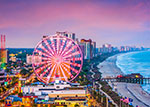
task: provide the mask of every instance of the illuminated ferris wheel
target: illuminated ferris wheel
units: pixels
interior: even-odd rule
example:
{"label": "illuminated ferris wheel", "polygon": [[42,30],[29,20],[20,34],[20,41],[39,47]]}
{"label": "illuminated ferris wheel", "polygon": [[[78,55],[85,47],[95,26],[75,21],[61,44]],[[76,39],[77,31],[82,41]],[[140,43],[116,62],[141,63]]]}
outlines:
{"label": "illuminated ferris wheel", "polygon": [[77,77],[81,70],[83,62],[83,58],[82,53],[78,45],[71,39],[67,37],[59,35],[53,35],[55,36],[50,36],[43,38],[43,40],[39,42],[34,50],[32,58],[32,65],[35,73],[39,79],[43,82],[47,84],[54,81],[57,78],[59,78],[59,80],[66,81],[68,82],[73,80]]}

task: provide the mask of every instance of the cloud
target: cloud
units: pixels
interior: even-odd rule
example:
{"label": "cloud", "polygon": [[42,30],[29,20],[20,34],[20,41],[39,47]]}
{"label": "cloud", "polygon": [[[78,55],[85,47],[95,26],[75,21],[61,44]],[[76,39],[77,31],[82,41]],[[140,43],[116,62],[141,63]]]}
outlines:
{"label": "cloud", "polygon": [[[116,39],[120,39],[116,37],[122,34],[126,40],[130,39],[130,36],[136,36],[138,32],[150,31],[150,1],[144,0],[143,1],[137,0],[118,0],[109,2],[104,0],[98,1],[100,0],[90,1],[83,1],[81,2],[77,0],[53,1],[46,0],[43,2],[42,0],[38,0],[26,1],[15,0],[14,2],[0,1],[0,32],[7,33],[5,34],[16,36],[14,37],[20,36],[29,35],[35,38],[35,35],[44,34],[51,32],[55,32],[57,30],[62,30],[60,31],[66,30],[71,31],[77,33],[81,35],[83,34],[90,35],[95,34],[97,37],[105,37],[103,35],[108,35],[111,36],[112,40]],[[126,34],[130,34],[126,38]],[[108,34],[107,32],[113,32],[111,33]],[[103,34],[100,36],[98,34]],[[103,38],[106,40],[108,39]]]}
{"label": "cloud", "polygon": [[[144,8],[146,4],[142,3],[144,2],[139,2],[138,4],[134,5],[130,5],[130,3],[126,4],[127,5],[118,6],[110,5],[109,8],[106,4],[104,5],[100,3],[98,4],[93,3],[95,2],[81,3],[68,2],[61,5],[60,3],[56,4],[55,2],[42,3],[43,4],[37,3],[32,3],[29,5],[26,3],[21,2],[17,4],[17,3],[9,7],[8,8],[9,11],[5,11],[1,12],[5,14],[3,19],[5,20],[1,20],[0,24],[0,28],[15,27],[35,27],[43,25],[47,23],[56,22],[54,23],[60,22],[65,20],[68,24],[67,20],[72,20],[79,24],[76,27],[80,26],[85,27],[89,27],[89,28],[93,27],[100,28],[112,29],[121,30],[146,30],[145,26],[141,26],[147,21],[150,21],[149,16],[150,18],[150,14],[146,14],[148,13],[150,9],[148,8]],[[22,8],[18,5],[23,5]],[[1,13],[1,17],[3,17],[3,16]],[[17,10],[16,6],[17,7],[19,8]]]}

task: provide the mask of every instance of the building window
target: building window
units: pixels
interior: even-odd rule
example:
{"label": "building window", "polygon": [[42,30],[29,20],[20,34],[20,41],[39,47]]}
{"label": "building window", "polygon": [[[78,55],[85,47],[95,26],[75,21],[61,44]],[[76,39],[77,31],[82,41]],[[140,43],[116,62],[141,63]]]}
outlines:
{"label": "building window", "polygon": [[62,105],[65,105],[65,102],[61,102]]}

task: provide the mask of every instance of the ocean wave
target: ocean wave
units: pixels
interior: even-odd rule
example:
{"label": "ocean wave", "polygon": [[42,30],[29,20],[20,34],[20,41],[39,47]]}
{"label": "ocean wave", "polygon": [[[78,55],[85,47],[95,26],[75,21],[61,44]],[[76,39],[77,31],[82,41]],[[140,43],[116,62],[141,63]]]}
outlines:
{"label": "ocean wave", "polygon": [[[139,73],[145,77],[150,77],[150,51],[144,51],[140,52],[131,52],[123,54],[118,55],[117,58],[116,65],[121,69],[123,73],[128,74],[135,73]],[[150,93],[150,85],[146,86],[142,86],[144,90]]]}

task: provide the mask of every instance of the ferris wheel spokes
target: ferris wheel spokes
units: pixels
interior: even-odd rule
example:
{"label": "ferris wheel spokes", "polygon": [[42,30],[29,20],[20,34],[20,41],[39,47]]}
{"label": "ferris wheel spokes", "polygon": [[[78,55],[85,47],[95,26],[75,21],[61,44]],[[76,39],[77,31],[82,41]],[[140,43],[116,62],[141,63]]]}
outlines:
{"label": "ferris wheel spokes", "polygon": [[47,63],[49,62],[37,62],[39,63],[34,63],[34,66],[39,66]]}
{"label": "ferris wheel spokes", "polygon": [[[43,55],[50,58],[52,57],[46,53],[41,51],[37,49],[35,52],[40,53],[38,54]],[[40,57],[41,57],[41,56],[40,55]]]}
{"label": "ferris wheel spokes", "polygon": [[57,38],[56,42],[57,40],[56,45],[57,49],[56,47],[57,50],[56,51],[58,56],[60,44],[60,39],[58,35],[57,37]]}
{"label": "ferris wheel spokes", "polygon": [[39,68],[35,69],[35,73],[38,74],[42,72],[43,69],[44,71],[45,67],[46,69],[48,65],[44,65]]}
{"label": "ferris wheel spokes", "polygon": [[59,52],[58,51],[59,54],[57,55],[61,55],[62,52],[66,41],[64,40],[62,40],[62,41]]}
{"label": "ferris wheel spokes", "polygon": [[45,48],[44,47],[42,44],[40,46],[39,44],[39,49],[40,47],[43,51],[42,52],[44,51],[46,53],[50,56],[53,56],[51,52],[52,51],[49,51]]}
{"label": "ferris wheel spokes", "polygon": [[72,51],[76,49],[78,47],[75,45],[69,49],[68,50],[66,53],[62,54],[62,56],[65,56],[69,54],[72,54]]}
{"label": "ferris wheel spokes", "polygon": [[76,55],[80,55],[78,51],[74,52],[74,53],[64,56],[64,59],[74,56],[75,58]]}
{"label": "ferris wheel spokes", "polygon": [[69,56],[71,57],[64,58],[64,61],[81,61],[83,59],[80,57],[75,57]]}
{"label": "ferris wheel spokes", "polygon": [[[46,64],[41,64],[40,68],[37,69],[45,69],[45,67],[47,67],[53,63],[50,62]],[[35,70],[37,70],[36,68]]]}
{"label": "ferris wheel spokes", "polygon": [[66,45],[64,49],[61,53],[60,55],[63,55],[64,53],[64,51],[65,53],[70,46],[71,46],[72,42],[73,41],[68,41],[68,44],[66,41]]}
{"label": "ferris wheel spokes", "polygon": [[51,62],[51,58],[47,58],[44,57],[40,58],[44,61],[48,61]]}
{"label": "ferris wheel spokes", "polygon": [[47,77],[47,81],[48,83],[54,71],[54,69],[56,65],[55,63],[52,67],[52,70],[51,68],[50,72]]}
{"label": "ferris wheel spokes", "polygon": [[71,72],[67,70],[71,68],[67,68],[65,65],[61,64],[61,66],[63,66],[65,70],[69,75],[72,79],[74,76],[70,73]]}
{"label": "ferris wheel spokes", "polygon": [[50,66],[45,70],[47,71],[44,71],[41,75],[40,73],[40,78],[44,78],[42,77],[49,71],[52,66],[52,64],[50,64]]}
{"label": "ferris wheel spokes", "polygon": [[78,71],[74,68],[72,66],[68,66],[68,65],[64,63],[64,65],[68,67],[69,69],[70,67],[70,71],[71,70],[77,74],[78,74]]}
{"label": "ferris wheel spokes", "polygon": [[56,52],[56,49],[54,41],[52,38],[48,39],[52,42],[51,43],[53,49],[52,49],[54,53],[55,56]]}
{"label": "ferris wheel spokes", "polygon": [[61,65],[60,64],[60,68],[62,72],[63,76],[65,79],[65,81],[68,81],[67,77],[64,72]]}
{"label": "ferris wheel spokes", "polygon": [[76,63],[76,62],[72,60],[73,61],[72,63],[70,59],[70,61],[64,60],[64,62],[74,66],[81,67],[81,64],[80,63]]}
{"label": "ferris wheel spokes", "polygon": [[70,64],[77,67],[81,67],[81,64],[80,64],[73,62],[75,63],[70,62]]}
{"label": "ferris wheel spokes", "polygon": [[[45,38],[38,44],[33,53],[33,59],[36,55],[37,58],[39,55],[39,61],[38,63],[33,61],[33,67],[34,71],[40,80],[47,84],[55,80],[55,78],[59,78],[60,80],[67,81],[71,81],[76,78],[76,77],[79,73],[81,70],[83,62],[82,57],[82,53],[78,45],[71,39],[64,36],[59,36],[58,35],[54,36]],[[38,61],[38,59],[34,59],[37,61]]]}
{"label": "ferris wheel spokes", "polygon": [[50,47],[48,42],[46,41],[48,40],[44,40],[44,42],[49,50],[51,53],[52,51],[52,56],[54,56],[54,52],[51,47]]}

